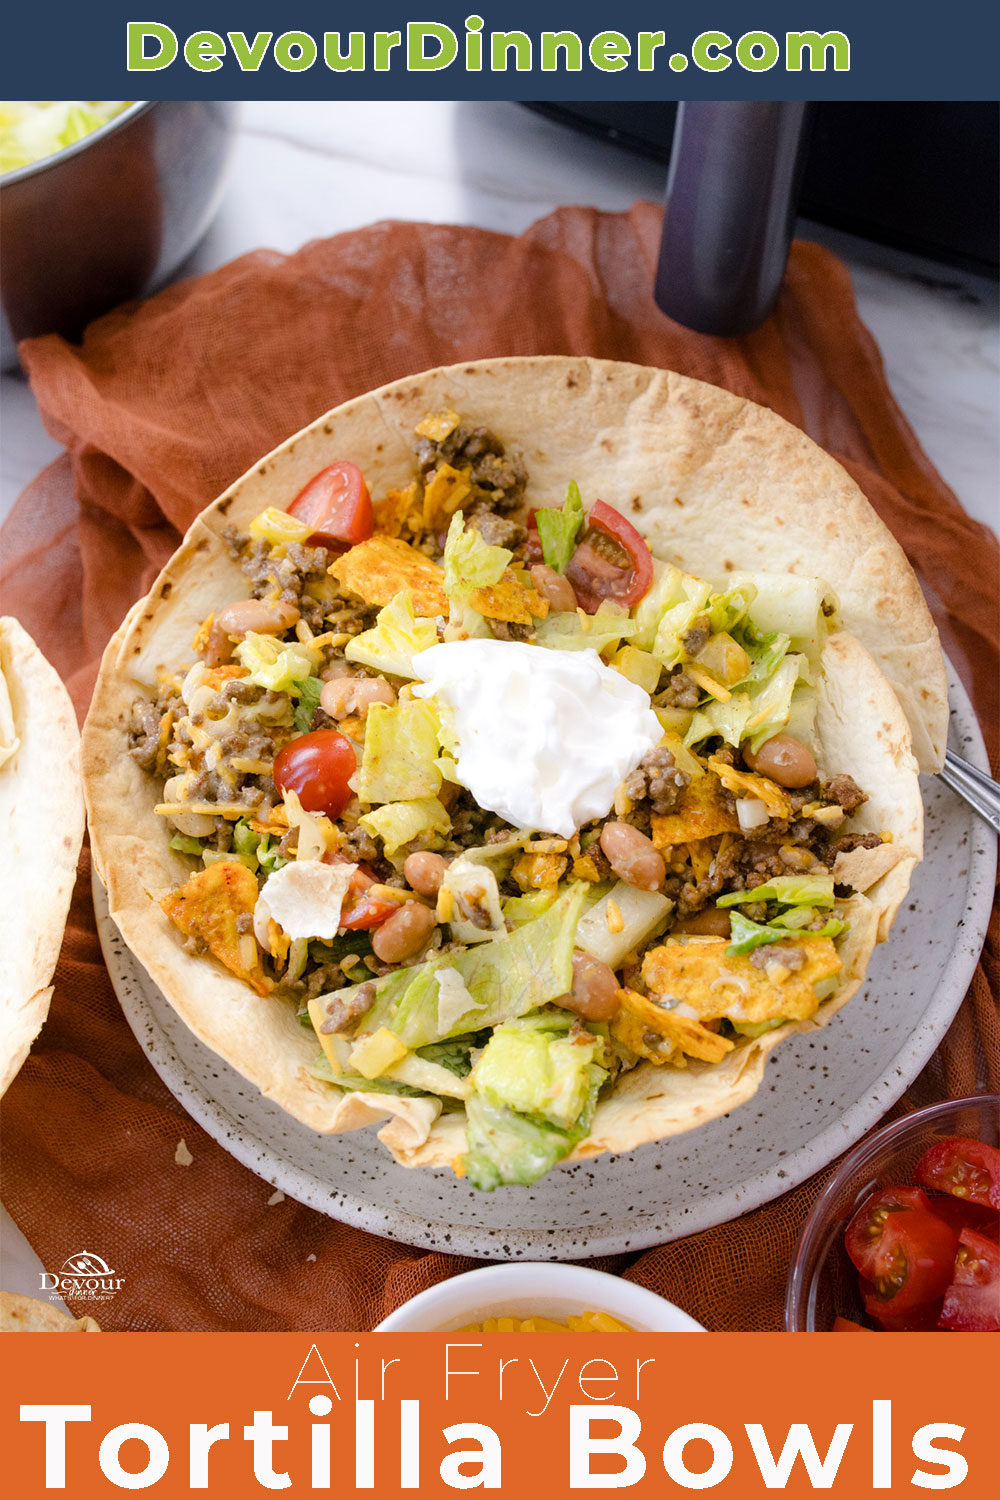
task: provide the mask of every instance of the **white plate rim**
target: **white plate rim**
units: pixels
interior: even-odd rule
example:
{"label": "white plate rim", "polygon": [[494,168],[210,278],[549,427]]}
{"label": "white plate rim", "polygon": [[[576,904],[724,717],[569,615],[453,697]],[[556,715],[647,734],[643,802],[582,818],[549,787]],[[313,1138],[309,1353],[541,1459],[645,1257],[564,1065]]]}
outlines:
{"label": "white plate rim", "polygon": [[[107,968],[127,1022],[161,1080],[194,1120],[233,1157],[276,1189],[330,1217],[377,1235],[419,1247],[488,1260],[574,1260],[624,1252],[632,1254],[728,1222],[788,1192],[826,1166],[880,1120],[926,1064],[946,1032],[966,994],[979,957],[992,904],[997,842],[989,838],[973,847],[967,885],[973,895],[965,917],[964,941],[955,944],[932,1002],[883,1071],[856,1103],[789,1153],[776,1158],[759,1172],[693,1203],[666,1207],[659,1223],[590,1234],[583,1225],[544,1230],[476,1228],[441,1219],[424,1219],[404,1209],[335,1189],[244,1128],[188,1074],[165,1033],[159,1027],[160,1045],[152,1055],[145,1034],[151,1021],[148,1009],[132,990],[137,970],[148,988],[152,983],[122,940],[108,910],[106,894],[95,873],[92,882],[99,937]],[[949,661],[949,694],[953,727],[961,738],[963,756],[989,773],[989,765],[979,725],[964,686]],[[218,1056],[214,1065],[238,1075]]]}

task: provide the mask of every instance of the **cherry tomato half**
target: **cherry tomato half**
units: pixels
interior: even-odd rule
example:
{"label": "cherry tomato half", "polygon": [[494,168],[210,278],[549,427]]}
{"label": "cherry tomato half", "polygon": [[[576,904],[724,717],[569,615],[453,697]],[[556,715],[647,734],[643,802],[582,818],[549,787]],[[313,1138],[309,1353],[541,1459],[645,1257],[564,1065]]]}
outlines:
{"label": "cherry tomato half", "polygon": [[946,1139],[935,1144],[922,1157],[916,1169],[916,1178],[923,1186],[947,1193],[973,1204],[1000,1209],[1000,1151],[980,1141],[961,1137]]}
{"label": "cherry tomato half", "polygon": [[648,591],[653,579],[652,556],[642,536],[621,513],[599,499],[589,512],[587,528],[565,572],[575,590],[579,604],[589,614],[595,613],[604,599],[629,608],[640,601]]}
{"label": "cherry tomato half", "polygon": [[352,462],[340,461],[325,468],[310,480],[288,508],[288,513],[313,528],[308,540],[311,544],[341,551],[372,536],[374,525],[372,501],[361,470]]}
{"label": "cherry tomato half", "polygon": [[959,1235],[963,1229],[972,1229],[1000,1244],[1000,1213],[996,1210],[945,1194],[934,1194],[927,1199],[930,1211],[945,1222]]}
{"label": "cherry tomato half", "polygon": [[856,1213],[848,1228],[845,1240],[847,1253],[864,1278],[872,1285],[875,1297],[894,1314],[902,1313],[941,1296],[949,1283],[959,1240],[949,1226],[930,1212],[925,1195],[918,1188],[891,1188],[870,1198]]}
{"label": "cherry tomato half", "polygon": [[960,1235],[960,1245],[955,1258],[954,1279],[946,1292],[938,1326],[955,1331],[1000,1331],[1000,1248],[989,1238],[965,1228]]}
{"label": "cherry tomato half", "polygon": [[[341,910],[340,928],[348,930],[374,929],[399,909],[398,903],[368,894],[369,889],[376,884],[375,878],[363,863],[359,865],[353,876]],[[333,855],[328,860],[340,860],[342,856]]]}
{"label": "cherry tomato half", "polygon": [[348,781],[356,769],[356,757],[353,747],[346,737],[334,730],[323,729],[297,737],[284,746],[274,759],[273,776],[276,787],[283,794],[290,790],[296,792],[304,809],[323,813],[335,820],[353,796]]}
{"label": "cherry tomato half", "polygon": [[943,1303],[941,1296],[911,1308],[900,1311],[894,1310],[892,1303],[886,1303],[878,1294],[874,1286],[863,1278],[858,1278],[866,1314],[876,1322],[882,1331],[933,1331],[937,1326]]}

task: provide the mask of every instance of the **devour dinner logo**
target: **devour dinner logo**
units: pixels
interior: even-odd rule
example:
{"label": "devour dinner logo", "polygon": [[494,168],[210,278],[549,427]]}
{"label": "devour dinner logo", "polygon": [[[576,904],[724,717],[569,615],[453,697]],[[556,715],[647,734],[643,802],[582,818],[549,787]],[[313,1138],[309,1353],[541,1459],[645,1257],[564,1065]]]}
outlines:
{"label": "devour dinner logo", "polygon": [[102,1257],[92,1252],[84,1251],[67,1258],[58,1274],[43,1271],[40,1278],[42,1291],[70,1299],[98,1302],[108,1302],[123,1286],[123,1281]]}

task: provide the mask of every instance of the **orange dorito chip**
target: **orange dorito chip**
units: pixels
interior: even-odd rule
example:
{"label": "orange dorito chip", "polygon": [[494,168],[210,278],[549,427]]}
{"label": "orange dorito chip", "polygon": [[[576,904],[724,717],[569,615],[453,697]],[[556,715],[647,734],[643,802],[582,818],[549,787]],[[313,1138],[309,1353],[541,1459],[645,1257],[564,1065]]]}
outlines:
{"label": "orange dorito chip", "polygon": [[771,779],[760,774],[738,769],[715,757],[709,757],[708,766],[719,778],[724,787],[738,798],[747,797],[758,799],[764,804],[769,816],[775,818],[788,818],[793,808],[787,792]]}
{"label": "orange dorito chip", "polygon": [[[643,979],[653,996],[684,1005],[701,1021],[722,1018],[752,1024],[779,1019],[806,1019],[814,1014],[819,1004],[814,985],[839,973],[842,965],[830,938],[800,938],[768,945],[767,954],[773,970],[785,976],[774,980],[748,956],[727,956],[725,939],[700,939],[683,943],[667,943],[648,952],[642,964]],[[780,966],[782,952],[805,954],[803,966],[793,971]]]}
{"label": "orange dorito chip", "polygon": [[401,539],[378,535],[351,548],[333,563],[327,571],[346,589],[367,602],[381,607],[387,604],[403,589],[410,591],[416,616],[429,617],[448,614],[448,602],[443,585],[443,570],[429,558]]}
{"label": "orange dorito chip", "polygon": [[[415,481],[403,488],[389,490],[384,497],[374,502],[374,532],[396,538],[410,521],[411,516],[419,528],[419,519],[414,513],[419,509],[418,485]],[[415,529],[411,523],[410,529]]]}
{"label": "orange dorito chip", "polygon": [[522,584],[511,571],[507,570],[496,585],[476,589],[469,595],[469,605],[485,618],[531,626],[533,617],[544,618],[548,612],[549,604],[535,590]]}
{"label": "orange dorito chip", "polygon": [[181,932],[206,944],[210,952],[232,972],[252,986],[259,995],[268,994],[272,983],[263,972],[258,948],[252,932],[239,932],[238,918],[252,914],[258,897],[257,879],[246,866],[234,859],[216,862],[196,873],[182,886],[161,901],[161,908],[170,920]]}
{"label": "orange dorito chip", "polygon": [[457,470],[447,464],[441,464],[426,482],[423,499],[423,523],[425,527],[432,528],[442,524],[472,495],[473,489],[469,469]]}
{"label": "orange dorito chip", "polygon": [[730,809],[724,796],[722,784],[716,775],[707,773],[692,780],[684,792],[674,812],[667,814],[653,814],[651,820],[652,841],[659,850],[682,844],[692,844],[721,833],[739,831],[739,822],[735,810]]}
{"label": "orange dorito chip", "polygon": [[443,442],[459,424],[460,420],[459,414],[450,408],[438,412],[428,413],[414,429],[416,435],[426,438],[432,441]]}
{"label": "orange dorito chip", "polygon": [[678,1052],[701,1061],[712,1063],[720,1061],[735,1045],[733,1041],[712,1031],[697,1020],[679,1015],[630,989],[622,991],[622,1008],[611,1027],[612,1035],[636,1052],[654,1062],[675,1061]]}

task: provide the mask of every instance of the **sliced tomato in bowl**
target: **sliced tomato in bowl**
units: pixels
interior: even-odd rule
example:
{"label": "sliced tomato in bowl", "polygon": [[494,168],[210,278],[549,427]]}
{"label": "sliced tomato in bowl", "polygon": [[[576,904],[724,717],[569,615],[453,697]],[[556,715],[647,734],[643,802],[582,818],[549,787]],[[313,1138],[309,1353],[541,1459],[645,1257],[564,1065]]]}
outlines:
{"label": "sliced tomato in bowl", "polygon": [[377,882],[369,870],[360,864],[352,879],[341,911],[340,928],[347,930],[369,930],[378,926],[399,910],[399,903],[380,896],[371,896],[370,891]]}
{"label": "sliced tomato in bowl", "polygon": [[930,1211],[945,1222],[959,1235],[964,1228],[972,1229],[1000,1244],[1000,1213],[996,1210],[945,1194],[935,1194],[928,1197]]}
{"label": "sliced tomato in bowl", "polygon": [[323,469],[308,482],[288,507],[288,513],[313,529],[308,539],[311,544],[341,552],[373,535],[374,515],[370,494],[360,468],[349,461],[339,461]]}
{"label": "sliced tomato in bowl", "polygon": [[587,527],[566,569],[566,575],[573,587],[580,605],[588,614],[594,614],[604,600],[629,608],[640,601],[650,588],[653,578],[652,555],[643,537],[620,512],[599,499],[587,516]]}
{"label": "sliced tomato in bowl", "polygon": [[971,1229],[962,1229],[954,1264],[954,1279],[946,1290],[937,1327],[954,1331],[1000,1332],[1000,1247],[991,1239]]}
{"label": "sliced tomato in bowl", "polygon": [[[872,1196],[860,1207],[848,1227],[845,1243],[848,1255],[870,1287],[877,1307],[896,1316],[941,1297],[950,1281],[959,1238],[945,1222],[931,1213],[926,1195],[918,1188],[892,1187]],[[882,1316],[866,1303],[866,1309],[872,1316]]]}
{"label": "sliced tomato in bowl", "polygon": [[925,1153],[918,1164],[915,1176],[922,1186],[942,1192],[979,1206],[1000,1209],[1000,1151],[984,1142],[962,1137],[953,1137],[938,1142]]}

